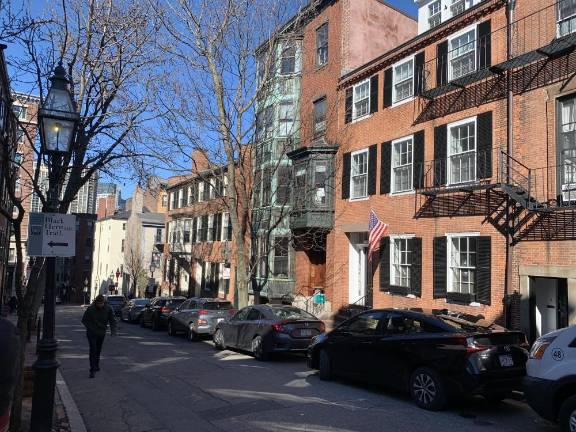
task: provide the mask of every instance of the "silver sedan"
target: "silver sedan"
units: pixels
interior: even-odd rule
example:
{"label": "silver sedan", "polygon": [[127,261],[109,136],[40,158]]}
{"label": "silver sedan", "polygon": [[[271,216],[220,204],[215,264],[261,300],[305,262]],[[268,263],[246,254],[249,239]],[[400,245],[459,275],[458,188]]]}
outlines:
{"label": "silver sedan", "polygon": [[228,301],[220,299],[210,298],[191,298],[182,303],[178,308],[171,313],[168,319],[168,333],[173,336],[179,333],[185,333],[188,338],[192,341],[197,341],[203,335],[209,336],[213,335],[216,325],[230,316],[235,313],[232,304]]}

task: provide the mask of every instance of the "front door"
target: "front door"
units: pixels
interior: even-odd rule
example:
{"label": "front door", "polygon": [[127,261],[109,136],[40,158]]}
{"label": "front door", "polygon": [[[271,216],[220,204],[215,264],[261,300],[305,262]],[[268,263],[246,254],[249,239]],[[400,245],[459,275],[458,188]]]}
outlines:
{"label": "front door", "polygon": [[349,303],[352,304],[364,305],[366,300],[367,288],[367,253],[368,247],[363,241],[365,237],[355,232],[351,237],[349,264],[350,277],[349,280]]}
{"label": "front door", "polygon": [[569,314],[567,297],[567,280],[563,279],[536,277],[532,279],[531,289],[532,303],[533,310],[532,314],[534,322],[533,328],[535,331],[535,336],[539,337],[555,330],[568,326],[568,316]]}

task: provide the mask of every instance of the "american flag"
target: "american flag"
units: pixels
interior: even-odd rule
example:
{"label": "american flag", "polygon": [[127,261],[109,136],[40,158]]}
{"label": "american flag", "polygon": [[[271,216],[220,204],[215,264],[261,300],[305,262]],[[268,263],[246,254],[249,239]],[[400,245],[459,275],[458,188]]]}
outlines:
{"label": "american flag", "polygon": [[379,220],[373,210],[371,209],[369,219],[369,240],[368,257],[371,261],[372,256],[375,251],[379,250],[380,245],[380,241],[386,233],[388,229],[388,225]]}

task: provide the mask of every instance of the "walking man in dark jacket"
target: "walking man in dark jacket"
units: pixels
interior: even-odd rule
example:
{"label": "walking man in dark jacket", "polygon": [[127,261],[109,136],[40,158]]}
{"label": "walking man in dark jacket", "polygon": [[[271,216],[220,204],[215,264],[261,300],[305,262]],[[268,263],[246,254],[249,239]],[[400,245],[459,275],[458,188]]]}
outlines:
{"label": "walking man in dark jacket", "polygon": [[108,325],[109,323],[112,337],[116,335],[116,321],[111,307],[109,307],[102,295],[98,295],[92,304],[86,310],[82,319],[82,323],[86,328],[90,351],[90,378],[94,378],[95,372],[99,371],[99,363],[102,345],[105,337]]}

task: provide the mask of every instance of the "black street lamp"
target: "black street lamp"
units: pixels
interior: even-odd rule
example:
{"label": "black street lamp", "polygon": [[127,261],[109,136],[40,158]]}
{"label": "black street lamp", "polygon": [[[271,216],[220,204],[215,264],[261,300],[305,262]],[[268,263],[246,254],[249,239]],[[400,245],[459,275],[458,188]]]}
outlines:
{"label": "black street lamp", "polygon": [[[39,109],[38,114],[42,152],[48,156],[49,183],[47,202],[43,210],[47,213],[59,213],[59,184],[61,179],[62,163],[63,157],[69,154],[79,120],[79,116],[75,109],[68,87],[69,82],[66,76],[65,70],[60,62],[50,79],[51,86],[43,105]],[[38,343],[38,357],[33,367],[35,372],[30,432],[48,432],[52,430],[56,376],[56,372],[59,365],[56,359],[57,343],[55,336],[55,277],[56,257],[47,257],[46,262],[46,281],[44,297],[43,327],[42,338]]]}

